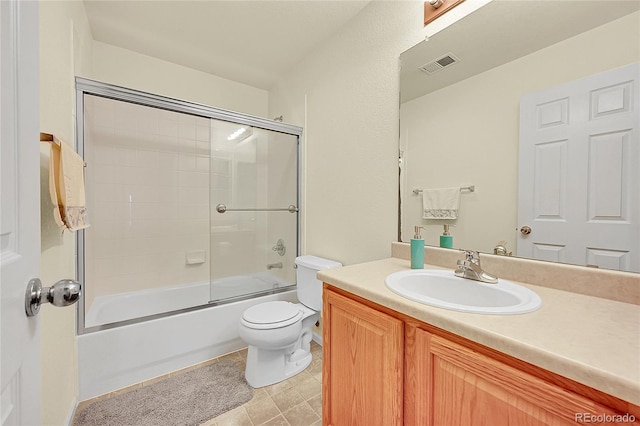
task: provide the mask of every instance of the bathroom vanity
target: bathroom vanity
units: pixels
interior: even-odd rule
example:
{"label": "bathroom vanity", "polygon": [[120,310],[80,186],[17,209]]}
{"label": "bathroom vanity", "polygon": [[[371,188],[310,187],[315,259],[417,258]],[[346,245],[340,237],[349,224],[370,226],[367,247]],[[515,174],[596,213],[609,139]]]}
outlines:
{"label": "bathroom vanity", "polygon": [[389,291],[384,284],[385,276],[409,268],[409,261],[401,258],[392,258],[318,273],[324,282],[323,335],[323,423],[327,425],[349,424],[426,425],[498,424],[503,425],[538,424],[623,423],[640,424],[640,305],[523,283],[541,296],[544,305],[537,311],[520,315],[481,315],[445,310],[411,301]]}

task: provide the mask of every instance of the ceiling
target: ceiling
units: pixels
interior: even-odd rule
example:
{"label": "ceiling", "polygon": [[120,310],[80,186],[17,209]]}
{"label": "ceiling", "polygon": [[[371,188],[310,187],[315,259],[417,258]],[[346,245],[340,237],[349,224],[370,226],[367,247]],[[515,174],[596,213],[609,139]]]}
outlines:
{"label": "ceiling", "polygon": [[106,43],[266,90],[270,88],[279,78],[362,10],[371,0],[298,0],[294,1],[270,0],[247,1],[243,0],[204,0],[196,1],[178,0],[130,1],[114,0],[83,0],[94,40]]}
{"label": "ceiling", "polygon": [[[589,0],[544,0],[494,0],[466,17],[401,54],[401,102],[406,102],[477,74],[534,52],[548,46],[634,12],[640,9],[640,0],[609,1],[604,2]],[[420,71],[419,67],[441,57],[452,52],[460,61],[430,75]]]}

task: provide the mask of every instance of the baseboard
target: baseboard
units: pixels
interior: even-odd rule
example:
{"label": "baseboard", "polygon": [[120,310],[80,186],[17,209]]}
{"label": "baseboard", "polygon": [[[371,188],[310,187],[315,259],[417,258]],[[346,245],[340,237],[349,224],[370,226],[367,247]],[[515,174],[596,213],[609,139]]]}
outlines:
{"label": "baseboard", "polygon": [[312,339],[321,346],[322,346],[322,336],[317,333],[314,330]]}
{"label": "baseboard", "polygon": [[79,402],[77,397],[75,397],[73,402],[71,411],[69,413],[65,421],[65,426],[70,426],[73,424],[73,420],[78,407]]}

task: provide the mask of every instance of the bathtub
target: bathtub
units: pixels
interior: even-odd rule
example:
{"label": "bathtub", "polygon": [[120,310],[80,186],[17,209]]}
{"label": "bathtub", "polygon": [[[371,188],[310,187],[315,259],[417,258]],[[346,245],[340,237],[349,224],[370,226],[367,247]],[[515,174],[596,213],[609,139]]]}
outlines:
{"label": "bathtub", "polygon": [[96,297],[85,317],[85,327],[91,327],[159,314],[207,304],[210,300],[210,292],[215,301],[222,301],[249,294],[293,285],[272,274],[265,272],[261,272],[242,276],[235,276],[218,279],[212,283],[205,281],[191,284],[171,286]]}
{"label": "bathtub", "polygon": [[[245,343],[238,337],[237,326],[243,311],[254,304],[278,300],[297,302],[295,289],[275,294],[190,311],[147,321],[89,333],[78,336],[79,401],[85,400],[171,372],[246,347]],[[161,307],[165,312],[167,308],[179,308],[203,296],[205,304],[209,299],[209,283],[195,283],[186,292],[184,286],[166,288],[159,291],[146,291],[121,295],[120,299],[112,296],[108,299],[96,300],[86,318],[87,325],[89,320],[102,324],[156,312]],[[261,277],[249,276],[217,283],[222,294],[230,296],[223,291],[231,289],[233,281],[243,281],[245,286],[255,286]],[[273,286],[275,282],[271,280],[267,284]],[[135,314],[126,310],[134,310]]]}

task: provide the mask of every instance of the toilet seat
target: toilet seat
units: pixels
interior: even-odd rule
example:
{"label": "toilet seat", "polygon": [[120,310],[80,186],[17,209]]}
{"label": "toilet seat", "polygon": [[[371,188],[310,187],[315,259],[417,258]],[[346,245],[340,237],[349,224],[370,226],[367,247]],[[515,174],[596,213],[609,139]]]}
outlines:
{"label": "toilet seat", "polygon": [[254,329],[271,329],[285,327],[301,320],[304,314],[298,309],[296,305],[289,302],[281,301],[272,301],[255,305],[247,309],[243,314],[241,322],[247,327]]}

